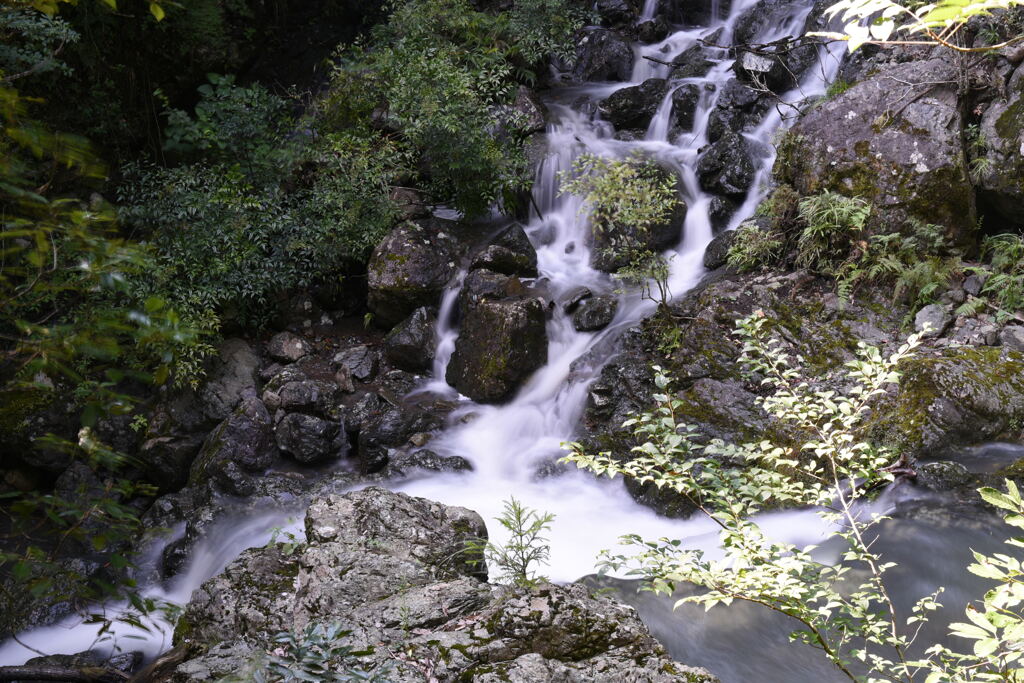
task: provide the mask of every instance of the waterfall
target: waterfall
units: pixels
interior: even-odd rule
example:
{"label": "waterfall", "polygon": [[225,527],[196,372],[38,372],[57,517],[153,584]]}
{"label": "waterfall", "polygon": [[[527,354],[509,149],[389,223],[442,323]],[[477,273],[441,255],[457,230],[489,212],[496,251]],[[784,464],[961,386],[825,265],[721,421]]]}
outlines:
{"label": "waterfall", "polygon": [[[588,388],[612,353],[616,337],[652,312],[655,305],[635,292],[624,292],[612,324],[598,332],[576,332],[569,316],[557,307],[548,323],[548,363],[531,377],[510,403],[496,406],[463,403],[457,414],[463,418],[431,442],[431,449],[442,455],[457,455],[472,463],[473,471],[394,483],[395,490],[477,510],[487,521],[492,540],[504,542],[503,530],[493,522],[505,500],[513,496],[529,507],[554,513],[550,565],[542,571],[555,581],[571,581],[592,572],[599,550],[619,548],[618,537],[627,533],[680,538],[711,553],[718,551],[716,529],[707,520],[668,520],[635,503],[618,480],[609,481],[552,466],[563,453],[561,444],[572,439],[586,402]],[[671,269],[669,286],[675,297],[683,294],[703,278],[703,253],[713,234],[709,211],[711,196],[701,190],[694,171],[701,148],[708,144],[707,123],[722,87],[734,77],[726,50],[714,51],[719,59],[705,77],[674,79],[641,141],[616,141],[612,126],[569,102],[602,100],[620,87],[634,86],[649,78],[669,78],[669,67],[664,64],[705,38],[728,45],[737,19],[758,0],[734,0],[723,18],[715,1],[710,26],[678,29],[659,43],[634,47],[637,58],[630,83],[595,83],[556,89],[549,105],[553,120],[547,131],[549,152],[538,170],[533,195],[536,208],[526,230],[537,251],[539,270],[554,300],[561,300],[570,289],[583,285],[597,292],[612,292],[616,286],[607,275],[590,267],[589,224],[580,198],[559,193],[559,178],[582,153],[621,158],[638,150],[678,173],[688,210],[676,246],[665,254]],[[168,586],[151,585],[147,596],[185,603],[192,591],[244,549],[268,542],[272,526],[287,526],[302,511],[284,510],[245,520],[222,520],[195,550],[188,569]],[[98,628],[73,617],[58,624],[20,634],[20,641],[47,651],[75,652],[92,647],[110,649],[111,642],[95,643]],[[454,395],[443,378],[459,332],[453,325],[453,314],[465,273],[459,274],[441,300],[437,326],[437,345],[433,376],[419,391]],[[827,532],[816,515],[803,510],[766,515],[764,525],[792,543],[814,543]],[[701,89],[692,129],[669,139],[674,89],[692,83]],[[791,14],[775,25],[763,25],[756,39],[763,43],[799,33],[813,2],[794,2]],[[762,197],[774,157],[770,152],[758,160],[757,181],[727,226],[732,228],[751,215]],[[822,48],[824,69],[814,70],[797,89],[782,98],[794,102],[823,91],[839,61]],[[127,649],[154,654],[170,646],[166,632],[145,633],[118,624],[117,635],[136,639],[119,643]],[[748,137],[770,150],[770,136],[784,121],[772,110]],[[36,654],[10,640],[0,646],[0,664],[20,664]],[[651,19],[658,9],[657,0],[646,0],[641,19]],[[108,614],[124,606],[106,605]]]}

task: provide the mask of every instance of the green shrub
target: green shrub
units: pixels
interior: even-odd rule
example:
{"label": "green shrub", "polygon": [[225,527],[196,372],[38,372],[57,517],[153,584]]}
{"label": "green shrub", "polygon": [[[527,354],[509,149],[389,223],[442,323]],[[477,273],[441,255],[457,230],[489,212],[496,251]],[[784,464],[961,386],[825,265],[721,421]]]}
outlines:
{"label": "green shrub", "polygon": [[[982,244],[981,255],[987,261],[987,265],[968,267],[967,271],[978,275],[985,279],[981,292],[983,296],[977,299],[994,308],[997,320],[1002,322],[1010,318],[1018,311],[1024,309],[1024,238],[1015,234],[999,234],[985,239]],[[970,299],[965,306],[971,304]]]}
{"label": "green shrub", "polygon": [[764,269],[777,264],[783,253],[784,242],[776,231],[764,228],[753,222],[746,222],[737,227],[735,236],[727,254],[727,260],[729,265],[741,272],[751,272]]}
{"label": "green shrub", "polygon": [[543,535],[550,527],[555,515],[548,513],[541,513],[524,506],[514,498],[505,501],[502,514],[495,519],[510,533],[510,541],[503,546],[484,540],[476,540],[467,542],[466,551],[474,553],[482,553],[484,560],[501,571],[498,580],[520,587],[530,588],[547,580],[537,574],[537,567],[547,564],[551,547]]}
{"label": "green shrub", "polygon": [[797,239],[796,265],[826,274],[834,274],[835,268],[847,255],[854,237],[863,229],[871,210],[870,204],[862,199],[826,191],[820,194],[805,197],[800,200],[798,211],[804,226]]}

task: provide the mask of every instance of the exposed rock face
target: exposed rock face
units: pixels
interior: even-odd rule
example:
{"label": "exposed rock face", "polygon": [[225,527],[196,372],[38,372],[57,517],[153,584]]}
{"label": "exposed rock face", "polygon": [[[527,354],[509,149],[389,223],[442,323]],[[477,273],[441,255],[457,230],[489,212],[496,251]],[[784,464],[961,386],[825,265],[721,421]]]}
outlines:
{"label": "exposed rock face", "polygon": [[675,90],[672,96],[673,116],[676,123],[679,127],[688,130],[692,130],[695,120],[695,112],[700,100],[701,92],[701,88],[694,84],[684,84]]}
{"label": "exposed rock face", "polygon": [[[809,112],[794,126],[776,164],[776,175],[807,196],[829,190],[870,200],[875,207],[868,228],[883,232],[897,231],[909,217],[946,227],[949,237],[960,243],[970,243],[977,223],[973,192],[961,143],[962,122],[956,92],[956,68],[950,55],[883,67],[876,73]],[[899,98],[901,103],[895,110],[893,104]]]}
{"label": "exposed rock face", "polygon": [[774,92],[782,93],[796,86],[796,81],[793,74],[785,60],[781,56],[761,54],[745,51],[739,55],[733,67],[734,71],[741,80],[761,87],[765,87]]}
{"label": "exposed rock face", "polygon": [[[706,672],[671,661],[630,608],[603,597],[593,597],[585,586],[541,586],[531,591],[514,591],[483,583],[486,573],[481,555],[466,551],[466,541],[487,536],[483,522],[477,513],[371,487],[362,491],[317,500],[306,512],[306,543],[287,555],[279,544],[247,551],[194,593],[176,632],[177,658],[187,660],[157,680],[181,683],[214,679],[227,673],[245,673],[255,665],[253,658],[280,631],[304,628],[309,623],[338,623],[351,633],[346,643],[372,652],[359,660],[366,669],[389,667],[388,680],[409,683],[423,679],[415,664],[429,663],[435,680],[451,683],[458,681],[592,681],[650,683],[713,683],[716,679]],[[396,659],[397,644],[412,657]]]}
{"label": "exposed rock face", "polygon": [[728,231],[720,234],[711,241],[706,248],[703,260],[704,267],[710,270],[714,270],[726,264],[729,250],[735,236],[735,231]]}
{"label": "exposed rock face", "polygon": [[433,364],[436,344],[436,327],[437,321],[432,309],[424,307],[418,309],[404,321],[394,328],[386,337],[384,343],[385,354],[388,360],[397,367],[412,372],[427,372]]}
{"label": "exposed rock face", "polygon": [[616,91],[602,103],[601,108],[607,119],[618,129],[646,130],[659,105],[667,94],[668,84],[664,79],[650,78],[639,85],[626,87]]}
{"label": "exposed rock face", "polygon": [[255,392],[256,386],[256,377],[259,361],[253,349],[242,339],[227,339],[220,345],[213,369],[208,374],[207,379],[199,393],[199,397],[205,417],[214,422],[222,420],[230,415],[243,396]]}
{"label": "exposed rock face", "polygon": [[482,301],[471,307],[462,323],[460,333],[446,373],[446,380],[461,393],[479,402],[492,403],[508,399],[526,378],[547,362],[547,341],[544,307],[539,299]]}
{"label": "exposed rock face", "polygon": [[655,18],[641,23],[636,26],[635,31],[638,41],[645,43],[651,43],[658,42],[665,39],[668,35],[669,29],[666,23],[659,18]]}
{"label": "exposed rock face", "polygon": [[992,214],[1008,226],[1018,230],[1024,227],[1024,118],[1024,69],[1018,66],[1010,78],[1006,90],[1009,98],[994,100],[982,117],[980,128],[981,145],[968,141],[970,153],[983,161],[975,162],[980,194],[979,199],[985,206],[981,213]]}
{"label": "exposed rock face", "polygon": [[723,87],[715,106],[709,117],[708,126],[708,140],[714,142],[729,133],[737,133],[751,129],[758,123],[770,107],[770,103],[766,97],[737,80],[731,80]]}
{"label": "exposed rock face", "polygon": [[602,24],[608,26],[613,26],[625,24],[634,21],[638,13],[638,8],[635,3],[628,0],[597,0],[596,5],[596,10],[601,19]]}
{"label": "exposed rock face", "polygon": [[368,305],[377,322],[388,328],[401,321],[418,308],[437,305],[444,288],[455,273],[460,246],[452,234],[450,223],[437,219],[431,219],[414,223],[404,223],[395,228],[374,251],[368,267]]}
{"label": "exposed rock face", "polygon": [[672,73],[672,78],[693,78],[705,76],[714,64],[708,54],[708,50],[702,45],[696,44],[685,50],[672,60],[674,66]]}
{"label": "exposed rock face", "polygon": [[348,444],[345,431],[338,422],[323,419],[317,416],[300,413],[288,413],[277,423],[275,436],[278,447],[285,453],[304,464],[312,464],[340,458],[347,452]]}
{"label": "exposed rock face", "polygon": [[619,32],[607,29],[592,29],[586,31],[578,43],[576,61],[573,71],[573,78],[579,82],[596,81],[627,81],[631,75],[634,57],[631,45]]}

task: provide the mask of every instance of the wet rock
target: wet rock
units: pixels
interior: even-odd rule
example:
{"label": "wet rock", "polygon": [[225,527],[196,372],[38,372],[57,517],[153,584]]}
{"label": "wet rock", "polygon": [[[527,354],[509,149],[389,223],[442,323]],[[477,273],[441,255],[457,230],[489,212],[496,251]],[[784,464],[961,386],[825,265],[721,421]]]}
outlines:
{"label": "wet rock", "polygon": [[499,273],[524,277],[537,277],[537,253],[520,224],[514,224],[503,230],[473,259],[469,270],[484,269]]}
{"label": "wet rock", "polygon": [[458,456],[442,456],[430,450],[423,449],[407,453],[403,453],[390,459],[384,472],[384,476],[388,478],[404,478],[417,471],[423,471],[441,473],[448,473],[469,471],[473,469],[469,462]]}
{"label": "wet rock", "polygon": [[277,408],[289,412],[302,412],[320,415],[326,417],[336,413],[338,404],[338,388],[335,384],[325,381],[305,379],[305,380],[288,382],[282,385],[277,391]]}
{"label": "wet rock", "polygon": [[708,245],[705,250],[703,261],[704,267],[710,270],[714,270],[727,264],[728,252],[735,237],[736,231],[726,231],[716,236]]}
{"label": "wet rock", "polygon": [[758,53],[742,51],[732,67],[739,79],[760,89],[767,89],[777,93],[782,93],[796,86],[796,80],[788,65],[783,58],[777,55]]}
{"label": "wet rock", "polygon": [[646,43],[655,43],[663,40],[668,36],[669,28],[665,22],[659,18],[655,18],[650,20],[642,22],[636,26],[635,30],[638,42]]}
{"label": "wet rock", "polygon": [[686,130],[692,130],[695,122],[694,116],[701,97],[702,89],[694,84],[684,84],[674,91],[672,97],[672,114],[677,125]]}
{"label": "wet rock", "polygon": [[247,474],[258,474],[272,465],[277,456],[277,448],[274,440],[272,418],[261,400],[254,397],[244,400],[232,416],[228,418],[207,437],[199,454],[193,463],[190,472],[189,483],[194,486],[211,479],[229,493],[240,495],[245,485],[237,482]]}
{"label": "wet rock", "polygon": [[948,310],[945,306],[938,304],[932,304],[922,308],[915,316],[915,331],[922,333],[923,338],[934,338],[942,336],[946,329],[952,321],[952,317]]}
{"label": "wet rock", "polygon": [[146,440],[140,448],[139,456],[149,480],[158,486],[160,492],[165,493],[177,490],[187,483],[192,465],[204,441],[204,434],[190,434],[182,436],[155,436]]}
{"label": "wet rock", "polygon": [[435,218],[414,223],[404,223],[395,228],[374,251],[368,267],[368,306],[378,324],[387,327],[393,326],[422,306],[436,306],[445,287],[456,271],[461,246],[452,235],[452,223]]}
{"label": "wet rock", "polygon": [[460,333],[446,375],[446,380],[461,393],[479,402],[493,403],[508,399],[524,380],[547,362],[547,339],[544,307],[539,299],[480,301],[471,307],[462,323]]}
{"label": "wet rock", "polygon": [[412,405],[390,406],[372,413],[361,427],[359,434],[357,451],[359,468],[362,473],[372,473],[381,471],[389,462],[391,449],[408,445],[414,436],[440,429],[444,424],[445,410],[436,411]]}
{"label": "wet rock", "polygon": [[618,308],[618,297],[611,295],[604,295],[586,299],[579,307],[573,317],[573,325],[576,330],[582,332],[589,332],[601,330],[608,326],[614,318]]}
{"label": "wet rock", "polygon": [[702,154],[696,166],[696,172],[702,188],[707,191],[721,194],[731,199],[742,201],[757,176],[753,158],[753,151],[745,138],[735,133],[726,133],[717,141],[709,146]]}
{"label": "wet rock", "polygon": [[728,226],[731,219],[739,208],[739,204],[731,199],[719,196],[715,196],[710,200],[708,209],[709,215],[709,219],[713,229],[717,232],[722,230]]}
{"label": "wet rock", "polygon": [[338,352],[331,360],[337,366],[343,366],[347,368],[353,377],[365,382],[371,380],[377,373],[379,365],[379,352],[369,345],[360,345]]}
{"label": "wet rock", "polygon": [[651,120],[667,92],[668,86],[664,79],[650,78],[639,85],[618,89],[602,103],[601,110],[607,119],[618,129],[633,129],[646,130]]}
{"label": "wet rock", "polygon": [[384,339],[384,353],[389,362],[399,368],[413,372],[429,371],[433,363],[436,344],[436,317],[431,309],[423,307],[413,312],[407,319],[395,327]]}
{"label": "wet rock", "polygon": [[218,422],[229,416],[245,395],[255,395],[259,360],[252,348],[242,339],[227,339],[219,346],[217,356],[202,388],[199,393],[199,399],[205,418],[213,422]]}
{"label": "wet rock", "polygon": [[349,446],[345,431],[338,422],[330,421],[311,415],[299,413],[291,413],[286,415],[277,423],[275,431],[276,443],[281,450],[302,464],[313,464],[341,458],[347,451]]}
{"label": "wet rock", "polygon": [[587,30],[578,42],[575,66],[572,73],[574,80],[581,82],[600,81],[628,81],[632,73],[634,56],[632,46],[619,32],[604,28]]}
{"label": "wet rock", "polygon": [[960,463],[949,461],[936,461],[918,465],[916,469],[917,475],[917,483],[926,488],[938,491],[947,491],[955,489],[970,483],[972,476],[966,467]]}
{"label": "wet rock", "polygon": [[724,86],[709,117],[707,134],[709,141],[713,142],[730,133],[739,133],[753,128],[769,109],[770,104],[767,98],[737,80],[731,80]]}
{"label": "wet rock", "polygon": [[593,292],[588,288],[584,286],[579,286],[569,291],[565,296],[563,303],[563,311],[568,314],[574,313],[583,301],[593,296]]}
{"label": "wet rock", "polygon": [[[788,133],[775,166],[776,177],[793,185],[804,196],[829,190],[863,198],[875,205],[867,224],[868,232],[892,232],[900,230],[909,218],[946,227],[948,238],[963,245],[972,241],[977,226],[974,196],[962,146],[961,135],[962,121],[956,91],[957,68],[953,56],[942,55],[935,58],[881,66],[876,73],[810,111]],[[892,83],[910,83],[906,105],[892,112]]]}
{"label": "wet rock", "polygon": [[267,352],[273,359],[282,363],[293,363],[299,360],[308,354],[311,350],[307,342],[297,335],[290,332],[286,331],[277,334],[272,337],[267,344]]}
{"label": "wet rock", "polygon": [[706,75],[715,63],[709,56],[708,49],[698,43],[685,50],[672,60],[674,66],[671,74],[674,79],[689,78],[698,78]]}

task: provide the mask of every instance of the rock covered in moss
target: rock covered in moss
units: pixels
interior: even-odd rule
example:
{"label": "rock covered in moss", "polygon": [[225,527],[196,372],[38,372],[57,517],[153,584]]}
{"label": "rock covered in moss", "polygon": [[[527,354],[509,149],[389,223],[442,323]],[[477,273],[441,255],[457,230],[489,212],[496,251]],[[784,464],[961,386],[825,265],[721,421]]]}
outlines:
{"label": "rock covered in moss", "polygon": [[[975,198],[960,135],[963,124],[956,90],[957,70],[954,56],[943,54],[934,58],[882,66],[879,71],[808,112],[791,130],[781,148],[774,170],[776,177],[792,184],[803,195],[817,194],[827,190],[868,200],[874,205],[868,228],[878,232],[897,232],[908,218],[943,226],[953,241],[963,244],[973,241],[976,224]],[[894,83],[905,90],[904,101],[896,110],[892,107]]]}
{"label": "rock covered in moss", "polygon": [[374,251],[368,266],[368,305],[377,322],[388,328],[398,323],[418,308],[424,306],[436,306],[445,287],[456,271],[461,246],[452,233],[454,226],[447,221],[435,218],[416,222],[406,222],[393,229]]}
{"label": "rock covered in moss", "polygon": [[544,306],[538,298],[492,301],[481,301],[471,307],[462,323],[454,351],[446,372],[446,380],[461,393],[479,402],[496,403],[509,398],[529,376],[547,362],[547,338]]}

